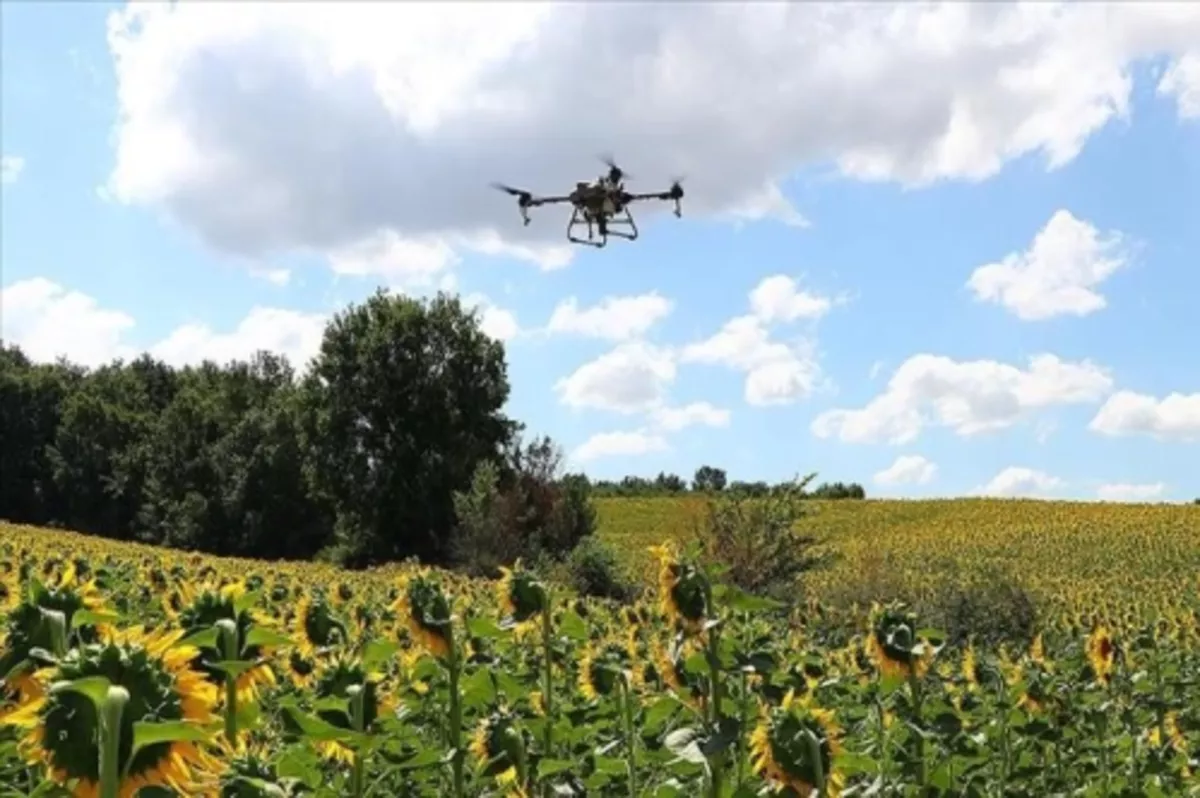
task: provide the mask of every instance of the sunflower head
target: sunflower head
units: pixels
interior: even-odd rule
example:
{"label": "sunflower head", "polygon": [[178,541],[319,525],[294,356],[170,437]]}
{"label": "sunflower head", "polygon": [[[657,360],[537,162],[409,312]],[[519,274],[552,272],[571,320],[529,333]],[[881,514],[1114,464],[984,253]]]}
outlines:
{"label": "sunflower head", "polygon": [[[346,702],[345,708],[324,707],[316,713],[324,721],[338,728],[350,730],[357,728],[351,715],[353,710],[350,704],[354,687],[359,689],[361,697],[361,728],[369,732],[376,731],[377,723],[394,709],[394,701],[382,688],[382,674],[367,671],[359,659],[340,655],[319,671],[314,679],[316,699],[338,699]],[[330,758],[350,762],[353,758],[352,750],[340,742],[327,741],[320,744],[322,752]]]}
{"label": "sunflower head", "polygon": [[864,651],[884,676],[905,678],[924,676],[932,660],[932,649],[928,642],[917,638],[917,616],[899,604],[892,604],[885,607],[875,607],[872,612]]}
{"label": "sunflower head", "polygon": [[688,671],[685,666],[685,651],[679,647],[665,647],[655,640],[651,644],[651,655],[655,672],[662,684],[675,692],[677,696],[693,707],[701,710],[705,707],[707,692],[707,682],[701,677]]}
{"label": "sunflower head", "polygon": [[504,614],[518,624],[522,624],[536,617],[545,611],[548,603],[545,585],[532,573],[523,567],[520,560],[516,560],[512,569],[501,567],[501,578],[497,585],[497,597]]}
{"label": "sunflower head", "polygon": [[178,740],[155,743],[134,750],[135,722],[189,722],[202,727],[216,721],[217,689],[189,666],[196,650],[176,645],[182,633],[150,635],[137,628],[113,634],[108,641],[75,647],[51,671],[38,676],[47,685],[55,684],[40,698],[26,703],[18,712],[8,715],[5,722],[27,730],[20,746],[27,762],[47,766],[52,779],[62,786],[75,781],[77,794],[92,794],[99,782],[99,708],[92,698],[74,690],[60,688],[64,684],[100,681],[125,690],[129,697],[121,716],[118,745],[121,796],[132,796],[141,788],[152,786],[168,787],[186,795],[201,792],[200,783],[218,772],[217,762],[195,742]]}
{"label": "sunflower head", "polygon": [[1107,626],[1098,624],[1088,638],[1086,646],[1088,662],[1095,680],[1105,687],[1111,683],[1117,651],[1117,647]]}
{"label": "sunflower head", "polygon": [[706,620],[712,616],[711,607],[712,603],[711,588],[707,577],[697,564],[679,557],[669,544],[650,547],[650,551],[658,561],[658,589],[661,609],[671,623],[677,625],[690,635],[702,631]]}
{"label": "sunflower head", "polygon": [[[253,698],[259,685],[274,683],[274,676],[266,659],[273,647],[247,643],[248,637],[253,627],[270,625],[269,619],[253,610],[250,605],[254,595],[247,593],[242,583],[232,583],[218,588],[209,583],[194,591],[185,587],[181,594],[182,603],[176,621],[186,635],[211,629],[220,621],[232,621],[236,628],[236,647],[240,659],[257,663],[254,667],[239,674],[236,681],[240,700],[249,700]],[[225,673],[209,663],[227,659],[219,641],[198,647],[193,666],[197,670],[203,672],[212,684],[224,684]]]}
{"label": "sunflower head", "polygon": [[298,642],[303,654],[310,657],[317,651],[346,643],[349,637],[345,625],[334,613],[328,602],[319,594],[312,596],[306,593],[297,604],[293,626],[293,636]]}
{"label": "sunflower head", "polygon": [[625,678],[632,664],[627,646],[612,640],[607,641],[591,642],[586,646],[580,660],[578,683],[581,693],[589,700],[613,694],[620,686],[621,680]]}
{"label": "sunflower head", "polygon": [[307,790],[298,780],[279,777],[276,766],[265,751],[253,748],[243,749],[230,752],[226,760],[226,767],[219,780],[219,798],[291,798],[302,794]]}
{"label": "sunflower head", "polygon": [[824,788],[823,795],[839,795],[844,777],[834,767],[835,758],[840,751],[839,730],[830,711],[816,708],[805,700],[796,700],[793,693],[789,691],[780,707],[762,710],[758,724],[750,738],[751,763],[755,771],[777,790],[789,790],[800,796],[810,796],[819,786]]}
{"label": "sunflower head", "polygon": [[516,715],[502,708],[481,719],[468,746],[485,776],[493,778],[503,787],[519,786],[525,765],[526,753],[529,741],[527,732],[519,726]]}
{"label": "sunflower head", "polygon": [[452,613],[450,603],[440,585],[423,570],[401,578],[397,598],[391,607],[406,621],[409,632],[417,642],[437,658],[446,659],[452,652],[453,642]]}

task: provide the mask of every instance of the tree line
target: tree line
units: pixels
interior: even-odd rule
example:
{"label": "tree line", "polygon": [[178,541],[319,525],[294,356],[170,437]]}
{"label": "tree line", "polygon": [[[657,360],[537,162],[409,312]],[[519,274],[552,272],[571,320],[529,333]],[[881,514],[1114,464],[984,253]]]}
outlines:
{"label": "tree line", "polygon": [[[713,494],[724,493],[754,498],[779,495],[783,493],[794,494],[796,482],[792,480],[773,484],[763,481],[728,481],[726,470],[707,465],[697,469],[690,483],[677,474],[661,472],[653,479],[629,474],[620,480],[595,480],[591,484],[593,494],[603,496],[649,496],[691,493]],[[812,490],[803,490],[803,498],[828,499],[865,499],[864,487],[857,483],[846,483],[839,481],[822,483]]]}
{"label": "tree line", "polygon": [[[261,351],[247,360],[174,368],[147,355],[90,369],[66,361],[34,363],[16,346],[0,344],[0,519],[211,553],[271,559],[325,558],[353,567],[414,556],[431,563],[452,564],[463,558],[495,558],[566,554],[595,528],[590,496],[596,492],[667,492],[688,487],[677,477],[592,484],[583,474],[564,474],[560,449],[547,437],[526,440],[524,426],[502,412],[510,391],[503,345],[482,332],[477,314],[444,292],[426,301],[380,292],[337,313],[327,324],[319,350],[302,375],[281,355]],[[697,472],[693,490],[741,490],[736,483],[726,486],[724,472],[705,466]],[[772,491],[766,484],[743,483],[749,493]]]}

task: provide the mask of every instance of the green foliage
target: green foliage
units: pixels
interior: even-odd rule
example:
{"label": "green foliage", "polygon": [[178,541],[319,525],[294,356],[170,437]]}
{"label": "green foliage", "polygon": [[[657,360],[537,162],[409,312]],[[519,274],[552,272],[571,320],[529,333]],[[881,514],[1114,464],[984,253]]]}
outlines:
{"label": "green foliage", "polygon": [[1014,577],[997,567],[989,566],[965,573],[939,583],[931,592],[917,603],[920,614],[933,625],[944,631],[952,644],[964,644],[969,637],[993,647],[1006,642],[1023,648],[1029,645],[1038,628],[1039,612],[1034,598]]}
{"label": "green foliage", "polygon": [[632,600],[635,594],[635,588],[631,579],[624,569],[612,547],[599,539],[586,538],[571,552],[566,562],[566,580],[580,595],[624,601]]}
{"label": "green foliage", "polygon": [[703,527],[696,534],[696,541],[707,563],[723,568],[725,580],[746,592],[781,600],[795,600],[798,576],[822,562],[814,552],[816,539],[800,534],[797,527],[807,514],[804,504],[804,489],[813,476],[809,476],[791,484],[790,489],[772,491],[761,497],[733,491],[710,497]]}
{"label": "green foliage", "polygon": [[692,490],[699,492],[718,492],[724,490],[727,484],[727,478],[725,470],[706,465],[704,465],[697,469],[693,477]]}
{"label": "green foliage", "polygon": [[360,305],[353,305],[332,319],[303,388],[310,416],[307,440],[315,455],[309,466],[312,485],[334,510],[353,565],[396,559],[409,553],[433,561],[445,559],[454,522],[453,492],[469,486],[477,462],[493,455],[510,440],[517,426],[500,412],[509,394],[503,346],[482,333],[475,313],[465,310],[457,299],[442,293],[428,303],[380,291]]}

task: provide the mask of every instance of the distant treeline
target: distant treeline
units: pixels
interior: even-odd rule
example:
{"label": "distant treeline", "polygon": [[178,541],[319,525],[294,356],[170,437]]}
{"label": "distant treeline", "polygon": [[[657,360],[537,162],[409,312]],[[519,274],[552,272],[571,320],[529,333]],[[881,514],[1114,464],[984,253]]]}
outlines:
{"label": "distant treeline", "polygon": [[[449,294],[422,301],[381,292],[335,316],[327,325],[319,352],[302,376],[282,357],[262,351],[247,361],[174,368],[149,356],[89,369],[66,362],[33,364],[18,347],[0,345],[0,519],[221,554],[268,558],[327,557],[352,566],[416,556],[427,562],[448,563],[461,543],[456,495],[479,488],[473,480],[480,465],[490,462],[498,493],[510,507],[512,534],[539,537],[554,529],[562,550],[590,533],[593,523],[587,503],[593,489],[585,476],[561,473],[559,449],[547,438],[522,443],[523,426],[501,413],[510,393],[503,345],[481,331],[478,316]],[[655,480],[625,479],[612,493],[684,490],[680,478],[661,475]],[[697,472],[697,485],[707,490],[726,489],[723,471],[706,467]]]}
{"label": "distant treeline", "polygon": [[[655,478],[647,478],[633,475],[627,476],[619,481],[599,480],[591,482],[593,496],[647,496],[679,494],[689,492],[710,494],[722,492],[752,497],[777,495],[783,492],[795,493],[796,482],[792,480],[775,484],[762,481],[728,481],[725,470],[705,465],[697,469],[690,483],[678,475],[660,472]],[[805,490],[802,496],[821,499],[865,499],[865,491],[859,483],[825,482],[810,490]]]}

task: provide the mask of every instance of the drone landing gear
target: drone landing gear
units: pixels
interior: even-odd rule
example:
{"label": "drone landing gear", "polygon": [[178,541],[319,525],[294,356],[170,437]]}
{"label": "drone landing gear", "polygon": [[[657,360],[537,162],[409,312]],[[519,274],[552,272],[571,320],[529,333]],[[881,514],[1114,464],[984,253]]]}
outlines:
{"label": "drone landing gear", "polygon": [[[579,208],[575,208],[567,226],[567,239],[573,243],[600,248],[605,246],[609,236],[635,241],[638,237],[638,228],[632,216],[627,208],[610,217],[593,218],[589,215],[581,214]],[[587,239],[579,238],[573,233],[578,226],[587,226]]]}

